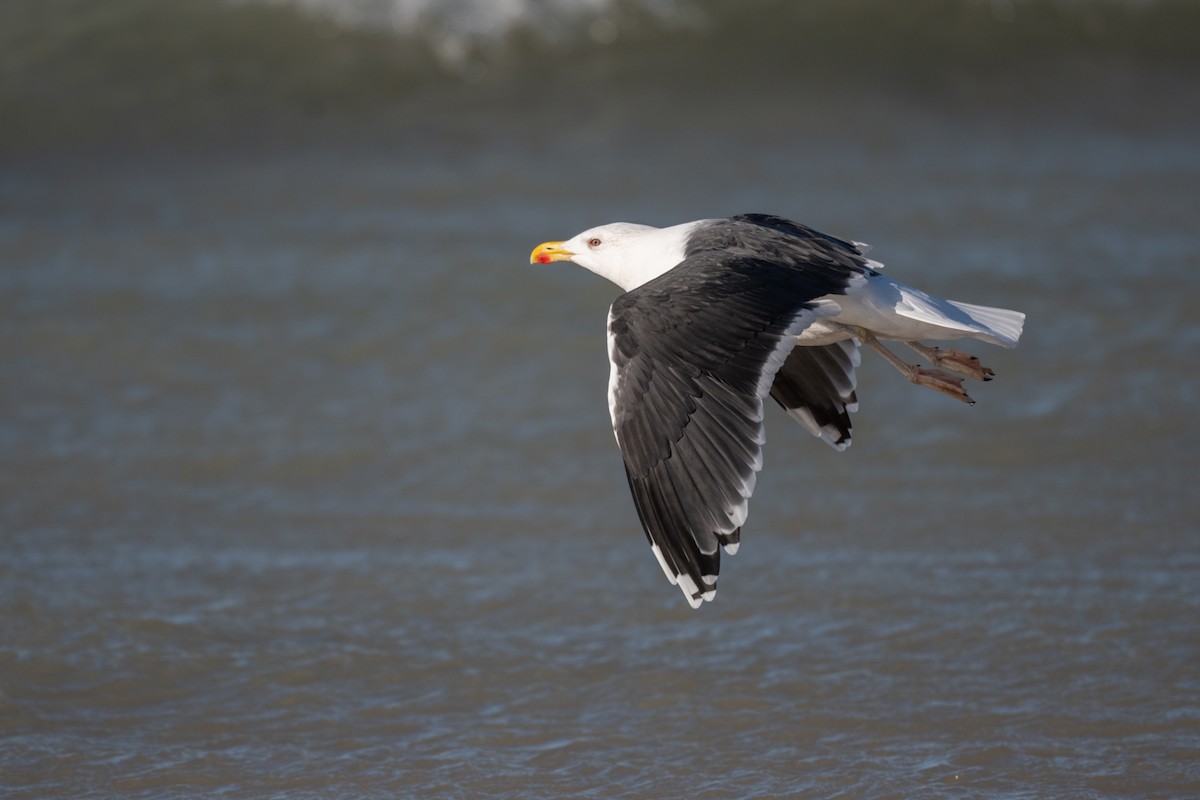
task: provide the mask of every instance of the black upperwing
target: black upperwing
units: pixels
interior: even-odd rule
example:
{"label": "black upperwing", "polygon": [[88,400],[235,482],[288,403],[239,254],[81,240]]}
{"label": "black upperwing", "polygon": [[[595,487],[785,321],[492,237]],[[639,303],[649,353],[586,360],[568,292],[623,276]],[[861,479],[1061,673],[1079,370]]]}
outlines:
{"label": "black upperwing", "polygon": [[863,267],[839,252],[825,256],[824,240],[789,241],[793,234],[738,218],[717,223],[698,237],[733,238],[731,246],[689,247],[689,255],[678,267],[619,297],[610,309],[610,410],[634,500],[642,525],[668,577],[680,585],[692,606],[712,598],[719,569],[719,547],[735,550],[761,462],[763,403],[794,345],[794,336],[818,318],[838,310],[816,299],[841,292]]}

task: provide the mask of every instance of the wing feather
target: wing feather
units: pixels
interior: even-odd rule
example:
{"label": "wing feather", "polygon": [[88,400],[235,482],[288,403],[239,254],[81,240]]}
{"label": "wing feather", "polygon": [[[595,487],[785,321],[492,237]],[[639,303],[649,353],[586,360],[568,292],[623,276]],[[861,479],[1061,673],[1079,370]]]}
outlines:
{"label": "wing feather", "polygon": [[[636,510],[660,566],[694,607],[714,597],[722,547],[735,551],[762,460],[764,400],[793,349],[796,335],[828,311],[816,300],[841,291],[862,268],[839,256],[813,268],[798,257],[764,259],[703,250],[691,254],[676,268],[616,299],[609,313],[610,410]],[[832,370],[826,393],[844,397],[847,380],[853,393],[853,380],[832,367],[848,360],[833,354],[814,363],[813,369]]]}
{"label": "wing feather", "polygon": [[824,346],[798,346],[793,349],[775,378],[770,395],[795,419],[813,434],[839,450],[844,450],[851,443],[851,424],[848,412],[857,410],[856,385],[856,369],[860,362],[859,344],[855,341],[849,339]]}

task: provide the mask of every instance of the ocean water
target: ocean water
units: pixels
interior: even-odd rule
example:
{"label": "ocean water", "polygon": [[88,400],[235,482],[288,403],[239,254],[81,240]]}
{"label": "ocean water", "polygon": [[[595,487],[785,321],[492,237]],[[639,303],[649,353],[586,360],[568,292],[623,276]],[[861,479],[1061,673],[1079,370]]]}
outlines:
{"label": "ocean water", "polygon": [[[0,781],[4,797],[489,798],[1183,798],[1200,788],[1200,510],[1196,494],[1200,343],[1200,118],[1188,3],[926,3],[903,15],[884,2],[834,5],[682,3],[342,4],[228,4],[178,3],[172,15],[139,0],[91,6],[62,2],[5,4],[6,49],[0,188]],[[694,612],[664,579],[639,529],[607,418],[604,319],[617,289],[575,266],[528,266],[532,246],[616,219],[663,224],[746,211],[771,211],[873,246],[892,276],[950,298],[1025,310],[1027,331],[1017,350],[975,349],[998,378],[974,388],[972,408],[906,383],[879,359],[864,353],[853,447],[836,454],[772,407],[765,460],[738,556],[726,559],[716,602]]]}

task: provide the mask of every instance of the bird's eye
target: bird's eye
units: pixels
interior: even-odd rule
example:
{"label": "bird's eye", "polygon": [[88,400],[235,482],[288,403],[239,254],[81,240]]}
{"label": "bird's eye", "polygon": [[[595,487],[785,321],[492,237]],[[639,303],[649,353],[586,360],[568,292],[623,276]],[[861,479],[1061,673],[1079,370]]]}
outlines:
{"label": "bird's eye", "polygon": [[601,238],[594,237],[588,240],[588,246],[591,248],[598,248],[601,244]]}

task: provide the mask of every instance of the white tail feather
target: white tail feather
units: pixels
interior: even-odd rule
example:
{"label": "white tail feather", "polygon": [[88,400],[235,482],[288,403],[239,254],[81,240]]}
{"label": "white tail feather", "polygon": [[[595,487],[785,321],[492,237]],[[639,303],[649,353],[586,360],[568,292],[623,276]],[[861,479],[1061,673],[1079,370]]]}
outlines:
{"label": "white tail feather", "polygon": [[[864,305],[879,316],[859,322],[843,312],[842,318],[853,324],[859,324],[883,338],[906,340],[938,340],[958,338],[971,338],[1008,348],[1016,346],[1022,331],[1025,316],[1022,312],[970,304],[937,297],[910,286],[875,275],[870,281],[863,294]],[[909,320],[919,325],[903,324],[900,320]],[[858,309],[848,309],[857,316]]]}
{"label": "white tail feather", "polygon": [[975,337],[996,345],[1009,348],[1015,347],[1022,333],[1025,317],[1024,313],[1012,310],[969,304],[951,300],[947,302],[968,315],[980,328],[980,332],[988,335]]}

